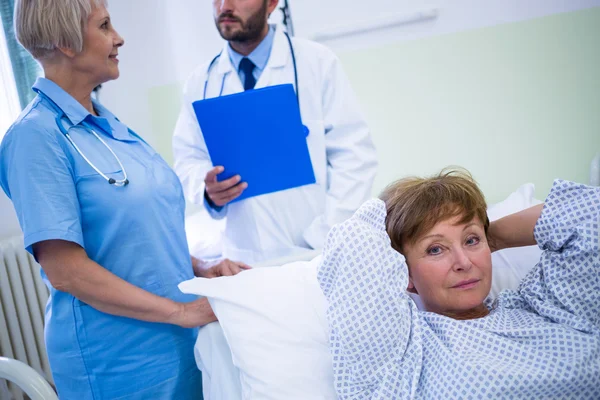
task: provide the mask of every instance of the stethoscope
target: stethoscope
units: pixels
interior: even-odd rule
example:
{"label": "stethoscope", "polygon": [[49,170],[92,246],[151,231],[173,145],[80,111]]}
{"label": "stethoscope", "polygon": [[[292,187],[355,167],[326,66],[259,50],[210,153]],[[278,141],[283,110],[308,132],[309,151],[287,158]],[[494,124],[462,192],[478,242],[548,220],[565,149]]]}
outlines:
{"label": "stethoscope", "polygon": [[55,121],[59,129],[66,137],[76,150],[90,166],[110,184],[116,186],[121,187],[129,184],[126,171],[118,156],[115,153],[108,145],[93,129],[83,122],[81,123],[81,127],[94,135],[110,152],[119,164],[123,174],[123,179],[119,180],[112,178],[110,178],[98,169],[83,153],[70,136],[68,131],[75,126],[72,124],[67,130],[62,123],[66,116],[63,110],[44,93],[40,90],[36,90],[37,93],[47,101],[56,114]]}
{"label": "stethoscope", "polygon": [[[295,88],[297,101],[300,107],[299,93],[298,76],[296,60],[294,48],[290,37],[287,32],[283,32],[287,39],[292,58],[294,71]],[[207,70],[205,84],[204,86],[203,99],[206,99],[208,84],[211,70],[213,66],[221,56],[222,52],[214,57],[210,63]],[[221,97],[223,93],[226,78],[228,74],[224,74],[219,94],[219,97]]]}

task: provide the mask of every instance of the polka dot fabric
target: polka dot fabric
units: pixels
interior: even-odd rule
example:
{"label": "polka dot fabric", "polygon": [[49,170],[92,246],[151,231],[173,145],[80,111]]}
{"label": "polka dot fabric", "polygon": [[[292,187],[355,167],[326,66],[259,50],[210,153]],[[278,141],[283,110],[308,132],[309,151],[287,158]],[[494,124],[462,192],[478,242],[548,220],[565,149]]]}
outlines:
{"label": "polka dot fabric", "polygon": [[372,200],[364,204],[351,219],[333,228],[329,233],[318,278],[329,304],[328,317],[336,390],[340,399],[517,399],[600,399],[600,189],[556,180],[534,232],[536,240],[544,251],[539,263],[524,280],[517,291],[505,291],[490,305],[491,311],[487,317],[475,320],[459,321],[432,313],[419,311],[406,293],[408,274],[404,257],[392,249],[385,228],[385,204],[379,200]]}

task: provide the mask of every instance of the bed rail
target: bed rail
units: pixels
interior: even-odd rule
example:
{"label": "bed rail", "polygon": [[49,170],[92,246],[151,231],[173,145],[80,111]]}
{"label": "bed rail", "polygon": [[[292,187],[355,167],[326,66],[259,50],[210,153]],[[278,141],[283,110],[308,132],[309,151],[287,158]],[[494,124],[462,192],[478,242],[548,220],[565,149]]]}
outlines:
{"label": "bed rail", "polygon": [[20,361],[4,357],[0,357],[0,379],[5,379],[16,384],[20,388],[28,395],[31,400],[58,400],[58,397],[46,380],[32,368]]}

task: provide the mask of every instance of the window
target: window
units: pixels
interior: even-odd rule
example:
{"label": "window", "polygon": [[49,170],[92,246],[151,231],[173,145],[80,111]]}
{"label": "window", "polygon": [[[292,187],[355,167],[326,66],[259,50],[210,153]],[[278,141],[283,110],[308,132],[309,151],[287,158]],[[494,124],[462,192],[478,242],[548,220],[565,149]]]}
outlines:
{"label": "window", "polygon": [[2,22],[0,19],[0,88],[3,88],[0,91],[0,140],[17,117],[21,109],[16,85],[10,60],[4,30],[2,26]]}

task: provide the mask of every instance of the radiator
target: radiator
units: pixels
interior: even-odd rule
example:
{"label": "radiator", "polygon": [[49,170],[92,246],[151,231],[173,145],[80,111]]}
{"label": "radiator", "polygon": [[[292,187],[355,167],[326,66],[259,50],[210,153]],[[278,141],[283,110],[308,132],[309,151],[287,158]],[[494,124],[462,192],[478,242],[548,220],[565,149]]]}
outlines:
{"label": "radiator", "polygon": [[[40,267],[31,255],[24,250],[22,237],[16,237],[0,242],[0,356],[16,359],[30,366],[43,376],[48,382],[53,383],[51,372],[44,345],[44,312],[48,295],[48,291],[40,276]],[[22,399],[24,394],[13,385],[9,383],[9,387],[15,399]]]}

